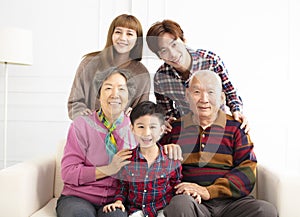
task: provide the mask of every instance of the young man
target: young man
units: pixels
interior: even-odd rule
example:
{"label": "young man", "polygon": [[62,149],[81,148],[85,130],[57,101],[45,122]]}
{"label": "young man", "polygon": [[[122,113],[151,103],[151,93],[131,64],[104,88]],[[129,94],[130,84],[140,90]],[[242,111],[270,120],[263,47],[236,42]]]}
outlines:
{"label": "young man", "polygon": [[155,104],[149,101],[145,101],[137,105],[131,112],[130,117],[132,130],[138,143],[138,147],[133,150],[130,164],[126,165],[119,174],[120,184],[120,189],[115,198],[115,202],[104,207],[103,211],[106,212],[114,211],[118,208],[124,211],[126,206],[130,216],[163,216],[162,211],[174,195],[174,186],[181,182],[181,166],[180,161],[170,160],[163,151],[162,147],[157,143],[164,131],[164,116],[161,112],[161,109]]}
{"label": "young man", "polygon": [[[221,58],[212,52],[207,50],[199,49],[195,51],[186,47],[183,31],[179,25],[179,24],[171,20],[162,20],[164,21],[153,24],[148,31],[146,38],[149,49],[153,52],[161,59],[165,62],[157,71],[154,77],[154,90],[156,98],[156,102],[161,105],[167,114],[167,118],[170,120],[181,117],[190,111],[188,103],[184,100],[185,90],[191,76],[198,70],[210,70],[219,75],[222,80],[223,89],[226,95],[226,102],[230,109],[235,120],[241,120],[243,123],[241,127],[244,128],[247,133],[249,129],[246,117],[242,113],[242,103],[241,98],[237,95],[236,90],[229,79],[227,70]],[[169,130],[171,128],[167,126]]]}
{"label": "young man", "polygon": [[[241,123],[229,115],[224,113],[220,108],[224,102],[225,96],[222,90],[222,83],[220,78],[216,73],[207,70],[203,70],[194,73],[189,82],[189,86],[186,91],[186,98],[190,106],[191,112],[177,120],[173,122],[172,132],[165,135],[160,142],[164,144],[172,143],[181,145],[183,156],[182,171],[183,177],[182,182],[175,187],[178,195],[174,197],[164,211],[165,216],[175,217],[179,216],[198,217],[270,217],[277,217],[277,210],[269,202],[254,199],[250,194],[255,184],[256,168],[257,161],[253,149],[253,144],[249,136],[240,127]],[[194,199],[188,195],[197,195],[201,197],[201,204],[195,203]]]}

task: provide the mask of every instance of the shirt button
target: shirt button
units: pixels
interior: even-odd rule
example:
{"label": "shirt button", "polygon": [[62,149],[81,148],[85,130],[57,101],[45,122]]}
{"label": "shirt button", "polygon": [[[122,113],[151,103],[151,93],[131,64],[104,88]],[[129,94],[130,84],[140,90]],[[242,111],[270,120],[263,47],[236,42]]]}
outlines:
{"label": "shirt button", "polygon": [[203,139],[205,136],[205,134],[202,134]]}
{"label": "shirt button", "polygon": [[143,209],[145,206],[146,205],[142,205]]}
{"label": "shirt button", "polygon": [[204,148],[205,146],[205,144],[201,144],[201,147]]}
{"label": "shirt button", "polygon": [[148,175],[144,176],[147,178],[148,178]]}
{"label": "shirt button", "polygon": [[144,192],[146,193],[147,191],[145,188]]}

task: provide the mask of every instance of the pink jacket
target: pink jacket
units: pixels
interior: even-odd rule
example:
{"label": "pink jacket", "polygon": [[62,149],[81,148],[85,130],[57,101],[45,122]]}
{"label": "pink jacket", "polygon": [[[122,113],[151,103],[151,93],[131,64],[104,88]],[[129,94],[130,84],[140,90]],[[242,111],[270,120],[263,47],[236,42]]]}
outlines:
{"label": "pink jacket", "polygon": [[[108,131],[103,124],[99,121],[97,113],[95,112],[89,116],[80,116],[74,120],[69,129],[67,141],[65,148],[63,157],[61,162],[62,166],[62,178],[64,182],[64,187],[62,193],[64,195],[71,195],[80,197],[98,205],[103,205],[112,201],[114,197],[116,189],[116,182],[113,177],[109,177],[97,180],[95,176],[95,166],[101,166],[108,165],[109,161],[109,158],[106,152],[104,141]],[[118,149],[119,150],[126,148],[134,148],[137,144],[131,131],[129,126],[130,122],[129,118],[125,115],[123,122],[117,127],[113,133],[117,143]]]}

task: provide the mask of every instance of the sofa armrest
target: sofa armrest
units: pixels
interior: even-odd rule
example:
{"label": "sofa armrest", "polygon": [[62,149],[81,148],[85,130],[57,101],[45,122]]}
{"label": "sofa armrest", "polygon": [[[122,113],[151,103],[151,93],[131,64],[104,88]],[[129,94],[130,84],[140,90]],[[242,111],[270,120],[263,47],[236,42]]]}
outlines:
{"label": "sofa armrest", "polygon": [[258,182],[257,189],[258,199],[266,200],[272,203],[277,209],[279,213],[279,216],[285,217],[299,217],[298,204],[298,198],[300,194],[300,174],[296,171],[293,173],[289,173],[285,171],[279,171],[265,167],[261,165],[258,168]]}
{"label": "sofa armrest", "polygon": [[0,196],[1,216],[9,216],[20,217],[29,216],[37,210],[46,204],[49,200],[53,198],[54,192],[55,157],[54,154],[53,156],[49,156],[26,161],[4,169],[0,171]]}

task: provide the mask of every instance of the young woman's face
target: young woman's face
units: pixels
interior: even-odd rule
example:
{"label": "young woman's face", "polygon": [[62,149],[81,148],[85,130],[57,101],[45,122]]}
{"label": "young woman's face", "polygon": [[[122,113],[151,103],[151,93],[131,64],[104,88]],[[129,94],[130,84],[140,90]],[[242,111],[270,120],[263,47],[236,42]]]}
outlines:
{"label": "young woman's face", "polygon": [[134,46],[135,46],[137,39],[137,33],[135,30],[123,27],[116,27],[114,30],[112,37],[112,39],[113,45],[116,51],[121,54],[128,53],[129,53]]}
{"label": "young woman's face", "polygon": [[109,119],[120,115],[122,111],[124,111],[125,108],[128,102],[128,91],[126,79],[125,80],[124,76],[118,73],[114,73],[104,81],[100,91],[100,104],[105,116]]}

